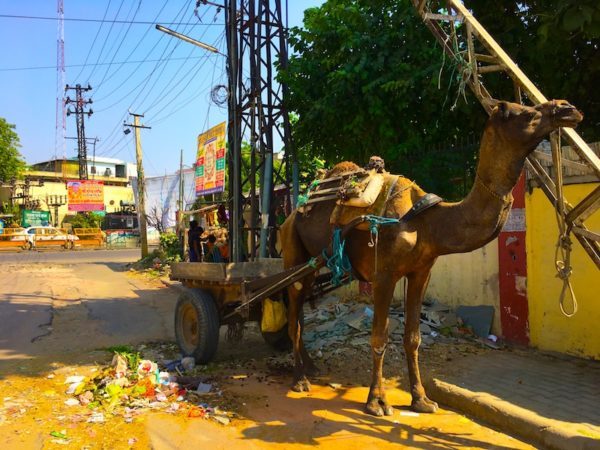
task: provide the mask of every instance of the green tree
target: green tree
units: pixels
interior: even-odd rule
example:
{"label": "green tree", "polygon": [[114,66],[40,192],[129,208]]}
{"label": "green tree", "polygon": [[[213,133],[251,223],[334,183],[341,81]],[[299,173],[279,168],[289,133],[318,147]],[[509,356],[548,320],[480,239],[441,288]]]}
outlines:
{"label": "green tree", "polygon": [[0,118],[0,181],[8,182],[13,178],[18,178],[26,167],[26,165],[21,155],[18,150],[20,143],[19,137],[15,130],[15,125],[8,123],[4,118]]}
{"label": "green tree", "polygon": [[[289,108],[301,118],[293,128],[297,147],[326,160],[328,165],[346,158],[364,164],[370,155],[378,154],[385,158],[388,169],[413,178],[426,189],[452,199],[464,194],[466,175],[473,173],[478,141],[487,117],[472,94],[461,95],[461,85],[455,63],[444,57],[441,49],[421,20],[410,0],[328,0],[322,6],[305,10],[304,27],[292,29],[290,39],[293,50],[288,69],[279,75],[290,87]],[[497,2],[482,0],[466,0],[466,5],[548,97],[567,98],[586,114],[586,120],[580,128],[587,140],[599,139],[600,93],[594,83],[600,78],[599,3],[595,0],[516,0]],[[485,83],[502,98],[513,98],[512,84],[501,74],[485,75]]]}
{"label": "green tree", "polygon": [[300,117],[293,129],[298,148],[306,150],[332,164],[346,158],[363,165],[372,154],[385,158],[388,169],[414,178],[428,189],[448,196],[454,192],[452,179],[464,174],[463,164],[457,167],[444,161],[452,152],[427,152],[445,142],[449,146],[467,135],[473,142],[481,132],[486,115],[473,97],[458,101],[458,75],[450,61],[444,59],[440,49],[408,0],[329,0],[320,7],[305,10],[304,28],[293,28],[290,41],[294,51],[288,69],[280,78],[290,86],[289,107]]}
{"label": "green tree", "polygon": [[[466,0],[466,5],[471,8],[475,16],[548,98],[565,98],[584,112],[585,119],[577,129],[589,143],[600,139],[600,91],[596,88],[600,75],[600,3],[596,0],[514,0],[498,2],[491,2],[484,0]],[[485,76],[486,83],[493,91],[502,92],[504,98],[512,98],[512,86],[504,80],[502,75]]]}

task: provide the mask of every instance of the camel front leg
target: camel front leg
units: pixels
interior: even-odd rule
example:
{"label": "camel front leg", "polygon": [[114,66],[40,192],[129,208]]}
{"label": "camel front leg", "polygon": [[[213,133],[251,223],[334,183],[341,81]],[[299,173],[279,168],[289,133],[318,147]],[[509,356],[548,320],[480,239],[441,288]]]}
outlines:
{"label": "camel front leg", "polygon": [[374,312],[371,341],[373,363],[372,380],[366,406],[366,412],[376,416],[393,415],[393,407],[388,404],[382,382],[384,357],[388,339],[388,321],[389,309],[395,285],[395,281],[385,274],[381,274],[374,283]]}
{"label": "camel front leg", "polygon": [[418,272],[407,275],[408,282],[407,295],[405,309],[405,323],[404,346],[407,360],[411,393],[412,397],[411,409],[417,412],[428,413],[434,413],[438,408],[437,403],[428,399],[422,384],[420,375],[418,359],[418,349],[421,341],[420,330],[420,318],[422,302],[427,285],[430,277],[431,266]]}

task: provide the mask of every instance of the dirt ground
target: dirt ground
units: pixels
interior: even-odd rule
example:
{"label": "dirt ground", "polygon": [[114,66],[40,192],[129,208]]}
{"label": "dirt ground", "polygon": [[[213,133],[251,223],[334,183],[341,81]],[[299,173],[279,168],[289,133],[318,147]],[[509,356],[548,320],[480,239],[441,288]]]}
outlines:
{"label": "dirt ground", "polygon": [[[43,324],[42,331],[29,345],[18,346],[3,342],[4,357],[0,361],[0,449],[49,449],[54,448],[99,449],[144,448],[167,449],[207,448],[214,449],[275,449],[300,448],[317,445],[321,448],[370,449],[397,448],[448,449],[489,448],[508,449],[532,447],[450,410],[442,409],[434,415],[417,415],[409,411],[410,397],[405,389],[406,370],[401,348],[392,346],[387,355],[385,370],[389,399],[396,409],[394,416],[381,418],[364,415],[363,408],[368,392],[371,359],[368,350],[348,347],[330,360],[316,359],[324,374],[315,380],[311,393],[293,393],[288,388],[291,381],[291,357],[274,351],[264,343],[255,325],[250,324],[241,342],[226,342],[224,328],[217,357],[211,365],[196,367],[192,374],[213,385],[213,392],[200,400],[228,412],[233,420],[225,426],[210,419],[189,416],[190,403],[184,401],[177,412],[145,411],[127,418],[120,414],[105,414],[105,423],[90,422],[93,411],[82,405],[68,406],[65,379],[71,375],[92,375],[102,366],[110,362],[112,355],[103,348],[109,345],[132,344],[146,356],[158,360],[176,357],[171,324],[177,291],[159,283],[112,267],[109,280],[104,268],[60,265],[44,268],[46,281],[52,273],[54,282],[30,280],[24,284],[15,284],[16,279],[32,268],[15,265],[5,268],[0,282],[4,302],[14,303],[30,312],[37,301],[50,309],[51,322]],[[428,375],[468,353],[487,351],[471,343],[438,343],[421,352],[423,372]],[[28,290],[38,292],[35,302],[27,294]],[[66,437],[57,439],[53,432]]]}

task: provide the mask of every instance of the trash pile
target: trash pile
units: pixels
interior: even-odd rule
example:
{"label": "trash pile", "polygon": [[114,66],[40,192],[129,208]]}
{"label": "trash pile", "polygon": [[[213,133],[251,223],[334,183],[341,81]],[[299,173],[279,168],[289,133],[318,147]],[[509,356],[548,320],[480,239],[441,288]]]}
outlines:
{"label": "trash pile", "polygon": [[76,375],[68,377],[65,382],[68,386],[66,394],[72,396],[64,403],[68,406],[84,406],[93,412],[86,418],[89,423],[104,423],[107,415],[122,416],[127,423],[132,422],[135,416],[149,410],[159,410],[169,413],[179,413],[191,418],[199,418],[212,419],[224,425],[229,425],[231,414],[205,402],[207,396],[220,396],[221,392],[216,390],[201,377],[184,375],[186,371],[192,371],[196,365],[194,359],[189,357],[174,361],[165,361],[162,371],[156,362],[142,358],[140,353],[131,351],[115,351],[111,364],[96,371],[93,377]]}
{"label": "trash pile", "polygon": [[[371,304],[340,302],[336,296],[329,296],[318,301],[314,310],[306,310],[304,315],[305,329],[303,337],[307,349],[320,357],[325,353],[336,354],[345,352],[344,347],[338,344],[344,343],[356,348],[367,350],[370,346],[370,338],[374,310]],[[484,336],[487,345],[495,349],[496,336],[488,335],[493,315],[493,307],[460,307],[455,314],[449,306],[434,302],[422,306],[420,326],[423,347],[434,344],[435,340],[460,337]],[[402,307],[392,307],[389,313],[389,322],[388,329],[390,343],[402,344],[404,329],[404,311]],[[492,308],[491,315],[488,308]]]}

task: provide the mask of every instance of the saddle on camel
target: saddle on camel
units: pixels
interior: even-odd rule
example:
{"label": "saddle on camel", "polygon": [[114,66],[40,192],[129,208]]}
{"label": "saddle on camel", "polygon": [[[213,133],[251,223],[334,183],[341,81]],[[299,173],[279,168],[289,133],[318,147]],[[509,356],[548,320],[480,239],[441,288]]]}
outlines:
{"label": "saddle on camel", "polygon": [[[474,184],[466,198],[456,203],[443,202],[435,195],[426,193],[410,180],[385,172],[383,161],[376,157],[364,170],[353,163],[340,163],[320,180],[312,184],[310,195],[303,199],[301,207],[293,212],[282,226],[282,243],[284,267],[291,268],[314,259],[321,261],[335,256],[333,250],[344,249],[347,266],[355,278],[372,282],[374,311],[371,340],[373,363],[372,380],[365,410],[372,415],[391,415],[394,409],[387,401],[382,384],[383,360],[388,340],[388,312],[395,286],[401,278],[406,277],[407,287],[405,302],[405,331],[403,343],[407,360],[412,410],[427,413],[437,411],[437,404],[427,397],[421,381],[418,360],[418,349],[421,341],[419,327],[421,306],[433,264],[440,255],[468,252],[483,246],[498,235],[507,219],[513,200],[511,193],[522,171],[526,158],[549,133],[561,127],[574,127],[584,118],[578,110],[564,100],[550,101],[533,107],[490,100],[493,110],[486,124],[481,141],[478,166]],[[308,391],[311,385],[306,376],[317,373],[317,369],[304,346],[302,338],[302,313],[304,300],[311,291],[319,265],[315,265],[315,270],[289,288],[288,331],[293,344],[294,364],[293,391]],[[323,248],[331,250],[324,257]]]}

